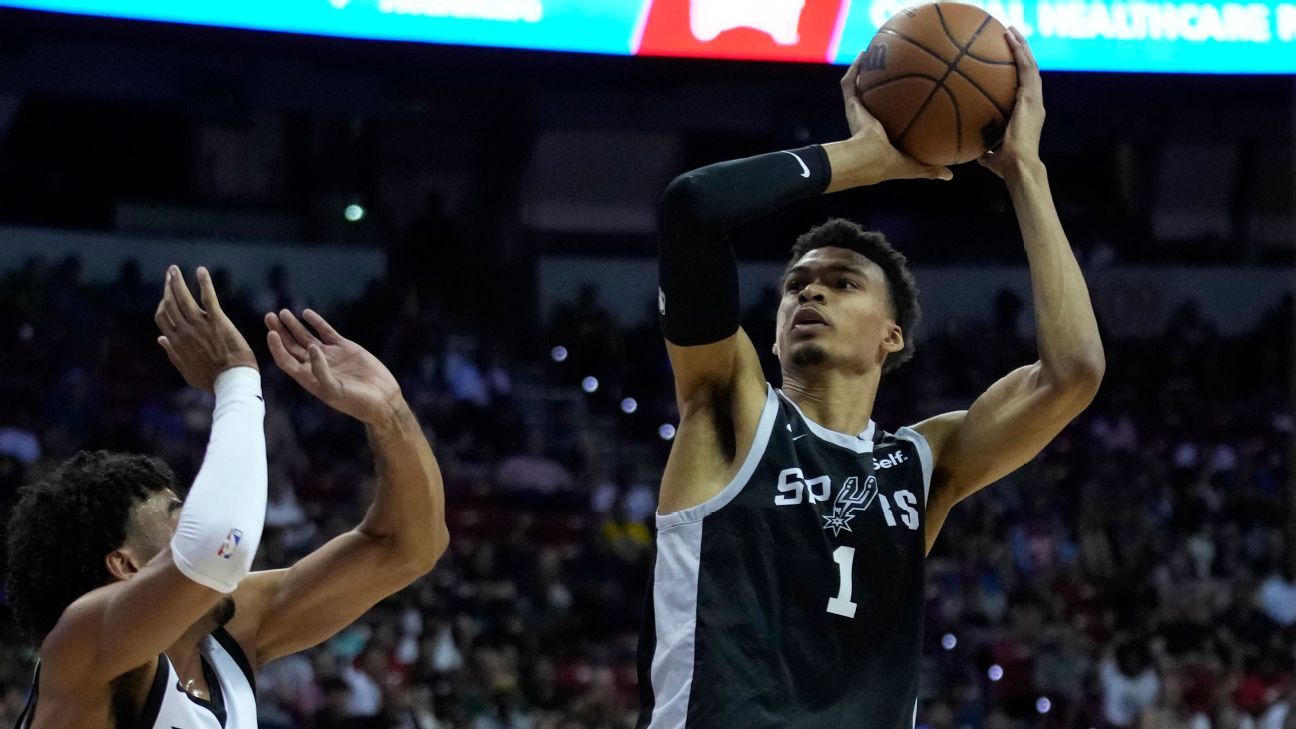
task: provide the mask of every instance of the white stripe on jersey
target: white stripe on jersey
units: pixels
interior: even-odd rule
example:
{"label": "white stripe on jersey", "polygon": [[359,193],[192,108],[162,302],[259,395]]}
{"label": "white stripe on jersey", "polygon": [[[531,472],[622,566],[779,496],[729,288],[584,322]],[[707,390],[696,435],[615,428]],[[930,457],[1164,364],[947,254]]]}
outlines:
{"label": "white stripe on jersey", "polygon": [[913,443],[917,451],[922,469],[924,488],[924,509],[928,500],[933,470],[933,455],[929,443],[923,435],[911,427],[901,427],[893,434],[896,438]]}
{"label": "white stripe on jersey", "polygon": [[750,449],[739,471],[727,486],[715,496],[698,506],[656,517],[658,536],[653,592],[656,641],[651,670],[651,682],[655,697],[652,718],[647,729],[681,729],[685,727],[692,688],[695,651],[697,601],[703,527],[703,519],[731,502],[748,483],[765,453],[779,409],[774,389],[767,385],[767,399]]}

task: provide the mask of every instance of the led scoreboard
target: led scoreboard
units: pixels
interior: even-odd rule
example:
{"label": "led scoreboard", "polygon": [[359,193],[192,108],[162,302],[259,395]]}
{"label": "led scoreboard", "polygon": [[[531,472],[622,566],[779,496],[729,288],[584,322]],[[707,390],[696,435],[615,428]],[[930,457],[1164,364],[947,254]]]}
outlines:
{"label": "led scoreboard", "polygon": [[[848,63],[888,17],[913,2],[897,0],[383,0],[0,0],[0,6],[52,12],[343,37],[609,54]],[[1178,0],[978,0],[974,3],[1025,32],[1043,68],[1057,70],[1154,72],[1296,74],[1296,0],[1186,2]]]}

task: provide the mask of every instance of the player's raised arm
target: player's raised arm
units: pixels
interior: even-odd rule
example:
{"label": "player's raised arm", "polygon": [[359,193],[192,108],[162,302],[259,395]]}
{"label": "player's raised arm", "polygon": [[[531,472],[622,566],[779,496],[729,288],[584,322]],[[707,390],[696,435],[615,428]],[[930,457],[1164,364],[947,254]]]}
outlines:
{"label": "player's raised arm", "polygon": [[766,387],[757,355],[747,335],[739,327],[739,297],[736,261],[728,237],[736,227],[805,198],[894,179],[918,178],[949,179],[951,174],[947,168],[924,165],[902,154],[890,144],[880,123],[866,111],[855,92],[862,54],[842,77],[841,88],[851,137],[843,141],[771,153],[707,166],[681,175],[665,190],[660,211],[660,280],[659,303],[663,330],[674,373],[681,418],[680,431],[663,479],[660,509],[668,513],[704,502],[725,480],[750,440],[764,402]]}
{"label": "player's raised arm", "polygon": [[254,574],[235,596],[239,611],[228,628],[258,664],[320,643],[356,619],[375,604],[430,571],[448,546],[443,487],[438,467],[428,443],[395,378],[379,360],[361,346],[339,334],[318,314],[308,309],[303,315],[314,332],[287,310],[266,316],[268,344],[277,364],[301,386],[333,408],[364,422],[379,478],[376,496],[358,527],[337,537],[288,569]]}
{"label": "player's raised arm", "polygon": [[245,340],[222,311],[207,270],[198,269],[202,305],[193,299],[178,267],[168,269],[164,295],[154,318],[163,333],[158,342],[190,385],[216,394],[213,422],[205,459],[183,505],[168,491],[159,507],[159,521],[179,510],[178,522],[168,548],[140,564],[135,550],[125,546],[107,556],[106,568],[119,581],[91,592],[70,605],[42,645],[42,657],[50,668],[43,678],[45,690],[57,695],[101,685],[154,659],[219,604],[224,593],[233,592],[248,573],[261,535],[265,513],[267,472],[263,426],[264,410],[257,363]]}
{"label": "player's raised arm", "polygon": [[1017,369],[993,385],[967,411],[938,416],[918,426],[932,444],[935,455],[932,497],[928,507],[928,549],[952,504],[1028,462],[1093,400],[1105,369],[1103,347],[1084,278],[1061,225],[1050,192],[1046,170],[1039,156],[1039,142],[1045,116],[1039,69],[1023,37],[1014,28],[1007,35],[1019,68],[1020,84],[1016,106],[1002,147],[981,162],[1005,180],[1019,221],[1031,273],[1039,355],[1037,363]]}

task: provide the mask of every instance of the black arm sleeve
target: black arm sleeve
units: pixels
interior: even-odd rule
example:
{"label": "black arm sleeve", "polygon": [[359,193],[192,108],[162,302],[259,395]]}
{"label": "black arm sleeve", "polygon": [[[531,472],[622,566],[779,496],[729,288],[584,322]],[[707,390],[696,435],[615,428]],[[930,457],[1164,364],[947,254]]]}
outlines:
{"label": "black arm sleeve", "polygon": [[716,342],[733,335],[740,321],[737,266],[728,235],[737,227],[797,201],[822,194],[831,179],[827,155],[819,145],[711,165],[681,175],[668,186],[660,205],[659,304],[663,335],[675,345],[692,346]]}

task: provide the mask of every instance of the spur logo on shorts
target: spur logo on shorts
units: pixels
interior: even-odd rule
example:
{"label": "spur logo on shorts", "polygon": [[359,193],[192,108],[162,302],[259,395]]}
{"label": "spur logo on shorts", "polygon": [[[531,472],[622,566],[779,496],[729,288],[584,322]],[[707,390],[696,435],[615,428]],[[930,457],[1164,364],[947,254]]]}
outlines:
{"label": "spur logo on shorts", "polygon": [[230,559],[237,549],[243,537],[243,531],[231,528],[228,533],[220,548],[218,549],[217,556],[227,559]]}

